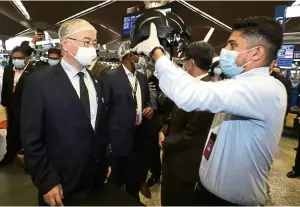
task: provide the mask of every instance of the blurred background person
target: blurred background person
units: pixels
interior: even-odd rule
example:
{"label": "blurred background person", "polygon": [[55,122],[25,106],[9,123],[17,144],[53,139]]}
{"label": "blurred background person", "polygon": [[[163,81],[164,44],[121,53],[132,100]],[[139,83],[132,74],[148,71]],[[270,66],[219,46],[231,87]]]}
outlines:
{"label": "blurred background person", "polygon": [[[174,106],[171,117],[169,131],[167,136],[165,135],[163,129],[159,134],[159,143],[163,150],[162,169],[162,173],[161,204],[164,206],[173,206],[177,205],[181,206],[190,205],[195,205],[195,184],[198,180],[199,166],[200,166],[201,156],[206,140],[214,115],[213,113],[202,111],[187,112],[178,108],[177,106]],[[214,48],[208,43],[201,41],[190,44],[185,50],[185,59],[183,69],[186,71],[197,80],[206,82],[210,81],[209,71],[212,61],[214,53]]]}
{"label": "blurred background person", "polygon": [[29,53],[22,46],[18,46],[13,49],[11,56],[12,64],[5,67],[3,77],[3,84],[1,97],[1,103],[6,109],[8,123],[6,141],[7,139],[7,151],[4,157],[0,162],[0,167],[4,167],[12,163],[18,152],[22,149],[22,145],[20,135],[21,104],[25,80],[26,80],[28,75],[35,71],[35,70],[30,61]]}
{"label": "blurred background person", "polygon": [[144,126],[145,119],[151,119],[153,112],[150,101],[149,92],[149,87],[147,77],[136,70],[141,68],[140,61],[139,62],[140,56],[131,52],[130,41],[125,41],[121,43],[118,54],[122,64],[116,69],[107,71],[103,78],[107,92],[110,96],[109,105],[109,133],[111,144],[112,156],[111,154],[112,171],[111,175],[114,182],[119,186],[125,185],[125,188],[128,193],[139,200],[139,192],[143,182],[144,170],[144,162],[145,156],[144,151],[145,147]]}
{"label": "blurred background person", "polygon": [[22,47],[25,53],[26,52],[28,56],[31,56],[35,49],[36,45],[37,42],[43,40],[45,36],[44,37],[44,32],[42,31],[36,31],[31,41],[30,42],[28,41],[23,41],[20,45],[21,49]]}
{"label": "blurred background person", "polygon": [[287,104],[286,115],[290,112],[290,108],[292,99],[292,85],[291,81],[287,78],[280,74],[280,67],[276,66],[276,64],[277,60],[273,60],[271,64],[270,65],[269,69],[270,71],[270,75],[274,77],[276,79],[280,81],[284,86],[286,90],[287,94]]}
{"label": "blurred background person", "polygon": [[48,51],[48,64],[49,66],[53,66],[59,64],[61,60],[62,56],[61,50],[57,48],[50,48]]}
{"label": "blurred background person", "polygon": [[[150,98],[151,105],[153,110],[153,115],[152,119],[145,121],[145,131],[148,133],[145,133],[146,146],[145,153],[145,170],[144,181],[141,188],[141,193],[147,198],[151,198],[151,194],[150,187],[154,186],[154,184],[160,182],[161,173],[160,150],[157,140],[158,140],[157,135],[162,125],[159,112],[158,105],[158,95],[160,90],[158,86],[158,82],[157,78],[153,74],[154,70],[154,66],[148,58],[141,57],[139,60],[141,68],[137,70],[147,76],[149,84]],[[147,181],[148,172],[149,168],[151,175]]]}
{"label": "blurred background person", "polygon": [[212,78],[212,81],[215,82],[219,81],[224,79],[224,74],[223,76],[222,70],[220,66],[219,57],[214,57],[213,60],[210,70],[210,74]]}
{"label": "blurred background person", "polygon": [[99,59],[99,51],[95,51],[97,52],[97,57],[88,68],[89,71],[91,71],[91,74],[98,78],[99,78],[106,72],[104,71],[110,70],[110,67],[108,66],[106,66],[102,64],[101,63]]}

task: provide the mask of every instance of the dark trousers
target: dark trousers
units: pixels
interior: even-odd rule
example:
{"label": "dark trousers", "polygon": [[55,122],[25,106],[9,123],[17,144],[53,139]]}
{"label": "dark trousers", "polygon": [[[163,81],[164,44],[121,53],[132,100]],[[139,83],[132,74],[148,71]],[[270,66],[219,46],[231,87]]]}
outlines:
{"label": "dark trousers", "polygon": [[200,183],[202,182],[198,182],[197,186],[195,189],[196,199],[196,201],[195,205],[200,206],[239,206],[239,205],[229,202],[218,197],[206,190],[202,184]]}
{"label": "dark trousers", "polygon": [[194,191],[195,187],[195,183],[188,182],[181,179],[175,176],[172,176],[172,173],[168,173],[168,176],[164,171],[164,167],[163,170],[163,174],[161,190],[161,205],[164,206],[190,206],[195,205],[196,201],[196,196]]}
{"label": "dark trousers", "polygon": [[134,137],[134,143],[131,151],[128,156],[123,156],[116,154],[113,150],[112,155],[112,180],[119,186],[125,185],[125,188],[128,193],[139,200],[139,191],[141,186],[143,182],[144,169],[144,165],[143,146],[142,127],[137,127]]}
{"label": "dark trousers", "polygon": [[9,108],[10,109],[7,109],[8,124],[7,129],[7,134],[6,138],[7,142],[7,148],[6,146],[7,151],[4,157],[6,159],[14,159],[17,153],[22,149],[22,145],[20,137],[20,121],[16,114],[14,110]]}
{"label": "dark trousers", "polygon": [[145,147],[145,153],[146,151],[145,157],[147,157],[148,167],[146,170],[145,180],[147,177],[148,168],[150,171],[155,178],[160,178],[161,174],[161,165],[160,152],[160,148],[158,144],[158,134],[161,128],[160,118],[158,113],[154,113],[153,118],[146,123],[145,130],[146,134],[149,144],[148,143]]}
{"label": "dark trousers", "polygon": [[294,171],[298,173],[300,173],[300,134],[299,132],[298,139],[299,139],[298,142],[298,147],[295,160],[295,164],[293,168]]}

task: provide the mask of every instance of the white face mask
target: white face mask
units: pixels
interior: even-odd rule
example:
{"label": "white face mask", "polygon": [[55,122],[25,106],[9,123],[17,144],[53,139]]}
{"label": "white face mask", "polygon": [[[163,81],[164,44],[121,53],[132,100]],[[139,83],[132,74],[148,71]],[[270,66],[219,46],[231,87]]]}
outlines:
{"label": "white face mask", "polygon": [[97,56],[96,49],[92,47],[87,48],[85,47],[81,47],[77,45],[72,41],[71,42],[78,47],[78,50],[76,55],[75,56],[69,52],[69,54],[73,56],[81,65],[85,67],[91,65],[93,61],[94,60],[95,60]]}

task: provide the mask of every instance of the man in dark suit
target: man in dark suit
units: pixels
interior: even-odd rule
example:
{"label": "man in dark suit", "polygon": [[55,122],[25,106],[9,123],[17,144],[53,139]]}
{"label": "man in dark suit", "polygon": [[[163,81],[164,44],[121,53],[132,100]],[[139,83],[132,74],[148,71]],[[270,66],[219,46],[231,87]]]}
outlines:
{"label": "man in dark suit", "polygon": [[101,82],[90,75],[86,68],[96,57],[95,48],[97,44],[96,39],[96,29],[85,20],[75,19],[66,22],[58,29],[64,54],[61,63],[53,67],[46,68],[35,73],[27,80],[24,92],[24,98],[22,104],[22,112],[21,131],[25,154],[32,179],[39,192],[39,205],[75,205],[82,200],[88,198],[91,193],[101,189],[106,178],[107,170],[107,156],[106,151],[108,142],[107,129],[107,107]]}
{"label": "man in dark suit", "polygon": [[135,70],[140,68],[139,61],[139,56],[130,52],[130,42],[125,40],[121,45],[118,53],[122,63],[119,68],[111,70],[106,72],[103,78],[106,83],[105,87],[110,95],[109,110],[109,133],[111,144],[112,154],[111,158],[112,166],[112,178],[119,187],[125,184],[127,193],[139,199],[138,193],[143,181],[143,177],[146,166],[143,162],[144,155],[143,152],[144,147],[143,125],[144,119],[151,119],[153,111],[150,106],[149,89],[147,78],[148,77]]}
{"label": "man in dark suit", "polygon": [[[161,198],[163,206],[171,206],[178,205],[182,206],[189,205],[195,205],[195,195],[194,193],[195,185],[199,178],[199,170],[202,153],[214,115],[209,112],[186,112],[174,106],[170,120],[170,122],[167,131],[165,127],[159,134],[160,145],[163,149],[162,172],[162,185]],[[210,81],[210,77],[208,72],[213,59],[214,51],[213,47],[208,43],[200,41],[190,44],[185,51],[185,63],[183,68],[198,81]]]}
{"label": "man in dark suit", "polygon": [[276,62],[276,60],[274,60],[271,65],[270,68],[270,75],[272,76],[276,79],[280,81],[285,87],[287,92],[287,107],[286,114],[289,113],[291,105],[292,93],[292,85],[291,81],[287,78],[280,74],[280,68],[277,66],[275,66]]}
{"label": "man in dark suit", "polygon": [[12,61],[13,65],[9,65],[5,67],[3,77],[3,83],[1,103],[5,108],[6,106],[8,124],[7,131],[7,151],[3,159],[0,163],[0,167],[4,167],[12,163],[18,152],[21,150],[22,146],[20,136],[20,127],[21,105],[22,97],[24,85],[25,81],[30,74],[35,70],[32,65],[29,61],[29,57],[24,48],[18,47],[13,48],[12,55]]}

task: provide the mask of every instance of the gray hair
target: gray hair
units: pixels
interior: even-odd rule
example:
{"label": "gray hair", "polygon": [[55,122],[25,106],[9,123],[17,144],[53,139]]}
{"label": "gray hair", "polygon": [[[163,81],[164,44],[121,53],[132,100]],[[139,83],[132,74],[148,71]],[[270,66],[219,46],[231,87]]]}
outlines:
{"label": "gray hair", "polygon": [[93,31],[97,32],[97,31],[90,23],[85,20],[81,19],[73,19],[65,22],[61,25],[58,31],[58,34],[60,38],[66,37],[81,31]]}

